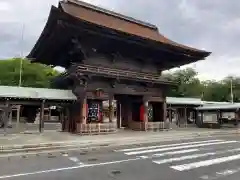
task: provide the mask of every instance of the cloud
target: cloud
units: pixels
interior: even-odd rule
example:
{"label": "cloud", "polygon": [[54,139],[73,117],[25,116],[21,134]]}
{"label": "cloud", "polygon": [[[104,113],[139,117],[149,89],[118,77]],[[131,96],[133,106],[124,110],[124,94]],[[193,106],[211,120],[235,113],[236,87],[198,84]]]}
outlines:
{"label": "cloud", "polygon": [[[240,75],[238,68],[240,65],[240,52],[238,47],[240,47],[240,13],[239,9],[240,5],[240,1],[236,0],[231,0],[231,4],[228,0],[173,0],[169,1],[163,0],[153,0],[149,1],[143,0],[120,0],[116,1],[108,0],[84,0],[91,3],[146,21],[157,25],[161,33],[171,39],[180,43],[214,52],[207,60],[196,63],[193,67],[199,72],[199,77],[206,79],[219,79],[229,75]],[[40,34],[44,26],[48,16],[51,5],[57,5],[59,0],[10,0],[1,0],[0,5],[0,58],[18,56],[22,51],[25,56],[30,51]],[[21,34],[23,27],[25,23],[23,42],[21,39]]]}

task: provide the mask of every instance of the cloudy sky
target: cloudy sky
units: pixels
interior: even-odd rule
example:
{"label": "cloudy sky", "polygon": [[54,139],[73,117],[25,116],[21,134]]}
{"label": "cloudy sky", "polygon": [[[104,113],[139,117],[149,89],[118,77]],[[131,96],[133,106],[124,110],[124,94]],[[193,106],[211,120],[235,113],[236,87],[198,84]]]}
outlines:
{"label": "cloudy sky", "polygon": [[[199,73],[200,79],[220,79],[228,75],[236,75],[240,76],[240,53],[239,49],[240,45],[240,0],[153,0],[149,1],[143,0],[84,0],[87,2],[137,18],[157,25],[161,33],[173,40],[187,45],[214,52],[207,60],[192,65]],[[57,5],[59,0],[0,0],[0,59],[19,56],[22,51],[25,56],[30,51],[40,34],[44,26],[48,16],[51,5]],[[24,33],[22,41],[22,31]]]}

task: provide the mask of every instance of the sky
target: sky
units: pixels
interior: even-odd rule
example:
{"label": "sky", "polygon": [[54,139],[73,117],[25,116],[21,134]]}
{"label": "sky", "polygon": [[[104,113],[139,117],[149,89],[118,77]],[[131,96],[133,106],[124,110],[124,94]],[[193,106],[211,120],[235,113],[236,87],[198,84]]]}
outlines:
{"label": "sky", "polygon": [[[213,52],[207,59],[187,66],[195,68],[199,74],[199,78],[203,80],[212,79],[218,80],[228,76],[240,76],[240,53],[239,49],[240,45],[240,0],[153,0],[149,1],[143,0],[85,0],[85,1],[135,18],[155,24],[159,28],[159,32],[165,36],[177,42],[204,50]],[[23,56],[27,55],[37,40],[44,27],[50,11],[51,5],[57,6],[59,0],[0,0],[0,59]]]}

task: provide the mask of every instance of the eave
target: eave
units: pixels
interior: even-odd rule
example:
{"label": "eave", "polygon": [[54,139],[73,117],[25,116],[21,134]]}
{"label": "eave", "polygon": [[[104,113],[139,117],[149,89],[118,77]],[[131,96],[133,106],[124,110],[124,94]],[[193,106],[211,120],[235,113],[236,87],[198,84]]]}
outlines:
{"label": "eave", "polygon": [[[72,36],[77,32],[80,34],[85,31],[89,33],[96,33],[103,36],[107,38],[115,38],[119,40],[139,46],[143,46],[147,48],[152,48],[157,50],[166,52],[170,54],[175,54],[180,56],[179,60],[176,60],[172,66],[168,66],[172,68],[198,61],[204,59],[212,53],[204,51],[194,51],[171,45],[162,43],[144,38],[121,32],[104,27],[98,26],[94,24],[81,20],[66,13],[55,7],[52,7],[47,23],[42,33],[37,42],[30,53],[27,58],[33,61],[51,65],[61,65],[61,63],[57,62],[61,53],[65,53],[59,48],[63,48],[64,43],[69,42]],[[86,29],[82,29],[83,25]],[[59,37],[65,37],[63,39]]]}

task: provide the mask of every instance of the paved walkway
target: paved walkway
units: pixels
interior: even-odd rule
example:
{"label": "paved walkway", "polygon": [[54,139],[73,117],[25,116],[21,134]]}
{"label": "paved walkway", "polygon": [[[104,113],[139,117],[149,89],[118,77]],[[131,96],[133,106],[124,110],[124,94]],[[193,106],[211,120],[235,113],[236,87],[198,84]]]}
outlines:
{"label": "paved walkway", "polygon": [[123,130],[113,134],[103,135],[82,136],[61,132],[45,132],[41,134],[11,134],[6,136],[0,135],[0,150],[9,149],[34,148],[55,146],[54,147],[70,145],[81,146],[86,146],[103,145],[105,144],[110,145],[114,144],[117,145],[132,144],[137,142],[140,143],[165,141],[169,140],[180,139],[178,138],[184,139],[210,135],[216,134],[237,133],[239,132],[236,129],[232,130],[216,130],[193,128],[189,128],[185,129],[182,129],[166,131],[156,132],[142,132]]}

